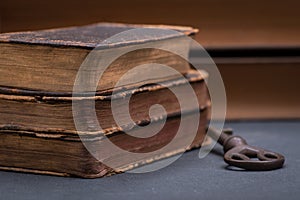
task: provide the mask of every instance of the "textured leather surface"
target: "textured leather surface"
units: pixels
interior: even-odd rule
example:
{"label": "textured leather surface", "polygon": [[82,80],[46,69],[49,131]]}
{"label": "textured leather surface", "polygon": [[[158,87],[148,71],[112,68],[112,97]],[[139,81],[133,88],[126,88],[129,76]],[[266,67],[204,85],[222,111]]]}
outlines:
{"label": "textured leather surface", "polygon": [[[33,31],[10,33],[6,33],[0,34],[0,42],[8,42],[30,44],[37,44],[59,46],[79,47],[84,48],[94,48],[100,43],[104,40],[118,33],[129,30],[135,28],[156,28],[171,29],[177,31],[162,36],[152,35],[141,38],[138,36],[133,36],[134,38],[129,44],[131,44],[148,41],[153,41],[172,38],[180,36],[184,34],[189,35],[196,33],[198,30],[190,27],[176,26],[152,25],[132,25],[128,24],[106,23],[98,23],[85,26],[63,28],[57,29],[52,29],[37,31]],[[128,41],[124,40],[122,45],[128,45]]]}

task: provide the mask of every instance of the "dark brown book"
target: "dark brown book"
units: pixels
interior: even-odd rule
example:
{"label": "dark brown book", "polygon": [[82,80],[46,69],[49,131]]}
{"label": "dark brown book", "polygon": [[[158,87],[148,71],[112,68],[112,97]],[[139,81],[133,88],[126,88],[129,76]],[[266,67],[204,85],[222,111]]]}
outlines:
{"label": "dark brown book", "polygon": [[[0,97],[1,116],[0,121],[0,152],[0,163],[1,169],[63,175],[70,175],[90,178],[103,176],[116,172],[120,172],[183,152],[188,149],[200,146],[203,141],[209,112],[210,104],[208,93],[204,78],[207,78],[207,73],[190,70],[184,78],[176,78],[150,85],[146,85],[137,89],[129,87],[112,95],[109,90],[98,94],[94,97],[89,97],[54,96],[44,93],[39,94],[35,91],[21,90],[6,90]],[[83,102],[95,101],[95,105],[98,121],[103,130],[99,132],[89,130],[83,131],[77,131],[74,124],[72,112],[72,100]],[[109,140],[119,147],[131,152],[149,152],[162,147],[174,140],[175,146],[159,153],[154,156],[146,154],[135,159],[128,159],[124,156],[100,147],[104,140],[108,140],[103,135],[107,136]],[[119,127],[114,120],[111,108],[111,101],[116,101],[117,106],[122,106],[122,100],[127,94],[132,94],[129,106],[130,115],[135,124],[125,124]],[[185,85],[191,85],[194,90],[198,100],[199,106],[187,103],[190,106],[181,112],[179,103],[176,97],[169,89],[176,87],[180,95],[186,95]],[[184,137],[175,138],[182,116],[190,123],[194,123],[193,118],[194,113],[200,112],[200,120],[196,137],[192,139],[192,143],[186,146],[186,140],[189,139],[192,126],[188,125],[184,127]],[[117,168],[111,169],[93,157],[86,149],[82,141],[88,141],[93,146],[96,153],[108,151],[107,159],[118,162],[123,162]],[[144,126],[153,121],[148,129],[142,130],[142,134],[146,134],[148,130],[154,130],[162,124],[164,116],[168,119],[160,132],[150,138],[139,138],[131,137],[124,133],[137,132],[137,125]],[[149,108],[155,104],[159,104],[165,108],[166,115],[149,116]],[[88,106],[83,108],[89,114]]]}
{"label": "dark brown book", "polygon": [[[87,26],[28,32],[0,34],[1,53],[0,58],[0,71],[2,75],[0,82],[0,152],[0,169],[92,178],[99,177],[132,169],[154,161],[169,157],[201,145],[204,139],[206,126],[208,120],[210,101],[205,81],[207,73],[191,70],[189,63],[179,56],[170,52],[152,48],[132,51],[120,57],[110,64],[99,82],[95,95],[89,90],[79,93],[72,93],[75,78],[80,66],[95,47],[101,47],[99,51],[124,49],[149,43],[156,43],[161,47],[172,46],[188,56],[189,51],[189,45],[181,42],[183,38],[198,31],[188,27],[109,24],[100,23]],[[150,63],[157,63],[169,66],[185,76],[170,76],[159,70],[155,72],[160,76],[155,79],[141,80],[113,88],[122,75],[134,67]],[[142,36],[137,35],[132,39],[122,38],[107,44],[100,43],[109,37],[126,30],[145,27],[154,28],[173,29],[178,31],[162,35],[153,34]],[[191,98],[186,98],[186,106],[182,111],[181,104],[171,89],[176,89],[178,95],[188,97],[186,85],[191,85],[195,92],[198,104],[194,104]],[[115,119],[111,103],[115,105],[114,109],[119,110],[124,106],[129,108],[130,122],[126,121],[123,109],[119,119]],[[159,112],[151,113],[151,107],[156,104],[162,106],[165,112]],[[112,150],[104,145],[109,142],[124,150],[120,152]],[[133,137],[130,133],[140,136],[146,135],[153,130],[160,130],[157,134],[150,137]],[[200,124],[194,129],[192,125],[196,123],[193,117],[200,113]],[[182,120],[188,123],[183,128],[183,135],[177,136]],[[75,124],[74,117],[84,114],[82,119]],[[125,152],[137,153],[141,156],[130,157]],[[87,125],[86,129],[78,129],[78,123]],[[74,111],[73,105],[81,105],[80,110]],[[118,164],[114,166],[107,165],[107,160]],[[125,97],[130,97],[129,105],[124,101]],[[101,130],[94,127],[97,122],[101,126]],[[95,107],[96,116],[92,113]],[[193,135],[193,129],[198,132]],[[157,150],[155,154],[148,153]],[[99,160],[95,155],[101,155]],[[154,68],[147,68],[150,72]],[[169,143],[176,144],[169,147]]]}
{"label": "dark brown book", "polygon": [[[0,169],[70,176],[77,176],[89,178],[99,177],[113,173],[120,172],[181,153],[189,149],[200,146],[204,138],[210,104],[207,89],[204,81],[205,75],[191,70],[186,76],[193,88],[198,99],[199,105],[191,105],[189,110],[181,112],[179,104],[174,95],[168,88],[177,87],[183,96],[186,92],[183,86],[188,83],[182,82],[183,78],[166,81],[163,87],[157,84],[144,86],[135,91],[128,89],[115,96],[123,96],[127,93],[133,93],[130,105],[130,114],[136,124],[128,124],[120,127],[115,124],[111,111],[110,104],[112,98],[119,99],[108,95],[95,97],[98,120],[102,127],[107,128],[100,132],[77,132],[74,126],[72,111],[72,97],[63,97],[37,96],[36,93],[31,94],[27,91],[23,92],[14,90],[7,94],[0,95],[1,106],[0,137]],[[117,146],[128,151],[137,153],[154,151],[163,147],[173,139],[176,145],[153,156],[147,154],[143,157],[129,159],[124,155],[105,149],[100,148],[103,141],[108,139],[104,135]],[[88,141],[90,145],[97,147],[95,151],[103,152],[108,151],[107,159],[118,162],[122,162],[118,168],[111,169],[93,157],[86,149],[81,141]],[[175,138],[182,117],[189,123],[194,123],[194,114],[200,110],[200,120],[196,137],[192,139],[192,143],[187,146],[185,141],[191,137],[191,128],[189,124],[183,127],[184,137]],[[163,124],[162,118],[168,118],[161,131],[150,138],[141,138],[131,137],[123,132],[129,133],[136,132],[138,125],[147,125],[152,120],[151,127],[142,130],[143,134],[150,130],[154,130]],[[164,116],[153,116],[149,118],[148,114],[150,106],[157,103],[163,106],[168,114]],[[83,102],[84,99],[77,99]]]}
{"label": "dark brown book", "polygon": [[[145,138],[132,138],[120,131],[115,131],[111,132],[107,139],[124,150],[131,152],[138,153],[143,156],[127,158],[125,155],[110,151],[107,159],[114,161],[124,163],[117,168],[112,169],[103,164],[92,156],[87,150],[78,135],[74,137],[69,137],[62,133],[36,132],[17,130],[0,130],[0,169],[5,170],[45,174],[64,176],[77,176],[87,178],[95,178],[122,172],[172,156],[176,155],[190,149],[205,145],[204,139],[206,131],[206,127],[208,114],[208,108],[201,111],[199,124],[196,137],[192,139],[189,135],[191,131],[189,123],[184,128],[184,137],[174,140],[176,148],[164,150],[152,157],[144,152],[150,152],[161,148],[170,142],[177,133],[180,122],[180,113],[175,113],[169,116],[162,130],[153,137]],[[101,149],[101,143],[104,139],[95,134],[87,138],[89,145],[94,146],[94,150],[99,147],[98,151],[103,151],[106,149]],[[193,123],[193,113],[187,113],[182,115],[187,122]],[[157,126],[161,126],[161,121],[158,120],[153,123],[151,128],[155,129]],[[189,146],[186,146],[186,140],[194,140]],[[128,133],[136,131],[133,127]]]}
{"label": "dark brown book", "polygon": [[[150,43],[158,44],[162,47],[167,46],[172,46],[182,52],[182,54],[188,55],[189,49],[189,45],[180,41],[187,35],[192,35],[198,31],[190,27],[170,26],[128,25],[124,24],[104,23],[99,23],[86,26],[55,29],[29,32],[4,33],[0,35],[0,70],[1,76],[0,83],[0,87],[4,88],[17,88],[49,92],[63,94],[72,92],[75,78],[79,68],[90,52],[95,48],[103,50],[122,48],[128,48],[128,46],[139,45]],[[135,50],[125,54],[113,62],[107,69],[98,83],[102,86],[96,90],[103,91],[113,88],[122,75],[132,68],[139,65],[151,63],[160,63],[171,67],[183,74],[187,72],[190,68],[189,63],[177,55],[169,52],[154,48],[146,48],[148,49]],[[123,38],[107,43],[101,43],[105,40],[114,35],[135,28],[154,28],[171,29],[176,30],[176,32],[154,35],[156,34],[145,34],[129,39]],[[162,80],[167,77],[158,71],[158,74]],[[145,84],[149,80],[143,80],[139,85]]]}
{"label": "dark brown book", "polygon": [[[169,89],[175,88],[182,95],[186,95],[186,85],[190,84],[194,90],[198,100],[200,109],[203,109],[209,105],[208,92],[204,79],[208,77],[204,71],[201,75],[198,71],[190,70],[184,78],[170,79],[166,81],[154,84],[143,86],[137,89],[129,87],[113,94],[108,91],[103,91],[103,93],[99,93],[94,97],[52,96],[48,94],[42,93],[18,90],[7,90],[0,94],[0,129],[6,129],[36,131],[62,132],[70,134],[77,134],[73,119],[72,106],[72,100],[74,100],[74,104],[80,104],[83,100],[88,106],[91,101],[95,101],[95,106],[97,117],[102,128],[108,131],[115,130],[119,130],[119,127],[114,120],[111,105],[112,100],[120,108],[127,105],[125,100],[124,102],[124,97],[131,95],[129,103],[130,113],[132,120],[137,123],[145,121],[149,121],[149,110],[152,105],[159,104],[165,108],[166,113],[175,113],[180,112],[180,105],[175,95]],[[190,104],[188,98],[186,103],[190,105],[185,111],[195,110],[197,105]],[[124,122],[123,127],[128,127],[131,125]],[[83,109],[90,109],[87,106]],[[120,121],[124,121],[121,117]],[[188,79],[189,83],[186,82]]]}

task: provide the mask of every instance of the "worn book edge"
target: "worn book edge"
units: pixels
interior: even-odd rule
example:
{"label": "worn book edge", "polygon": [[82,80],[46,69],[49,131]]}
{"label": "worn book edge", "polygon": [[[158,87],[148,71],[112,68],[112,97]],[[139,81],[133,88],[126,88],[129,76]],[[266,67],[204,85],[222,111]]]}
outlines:
{"label": "worn book edge", "polygon": [[48,29],[41,30],[35,31],[13,32],[9,33],[4,33],[0,34],[0,43],[13,43],[24,44],[53,46],[66,47],[70,47],[88,49],[92,49],[98,46],[100,42],[94,43],[96,42],[83,42],[77,41],[55,40],[45,40],[39,39],[38,34],[34,40],[30,40],[24,36],[32,34],[32,35],[40,33],[49,33],[57,31],[67,31],[74,30],[78,28],[87,28],[95,26],[122,28],[134,29],[135,28],[145,28],[173,30],[177,32],[166,34],[165,36],[161,36],[156,38],[154,37],[146,38],[138,40],[138,39],[130,41],[119,41],[115,43],[110,43],[109,45],[105,45],[100,48],[113,48],[125,46],[129,45],[133,45],[145,43],[153,41],[158,41],[180,37],[186,35],[193,35],[197,33],[198,29],[186,26],[159,25],[153,25],[133,24],[111,23],[95,23],[90,25],[80,26],[74,26],[62,28]]}
{"label": "worn book edge", "polygon": [[[209,146],[213,140],[209,137],[205,137],[204,141],[200,144],[195,145],[184,149],[181,149],[154,157],[149,159],[120,168],[116,170],[109,170],[109,169],[101,171],[99,174],[93,174],[91,175],[83,174],[79,177],[84,178],[97,178],[105,176],[107,177],[116,174],[123,173],[132,169],[145,165],[153,163],[157,161],[161,161],[161,160],[169,158],[178,154],[183,153],[187,151],[190,151],[197,148]],[[74,175],[72,174],[60,172],[48,171],[40,170],[25,168],[12,167],[0,166],[0,170],[16,172],[29,173],[40,175],[51,175],[65,177],[74,177]]]}

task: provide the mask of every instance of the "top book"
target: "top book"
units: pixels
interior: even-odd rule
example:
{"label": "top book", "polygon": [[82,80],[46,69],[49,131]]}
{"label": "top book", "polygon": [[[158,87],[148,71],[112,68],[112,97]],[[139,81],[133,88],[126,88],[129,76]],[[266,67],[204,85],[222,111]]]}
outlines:
{"label": "top book", "polygon": [[[35,31],[8,33],[0,34],[0,92],[9,92],[13,91],[30,92],[50,93],[52,95],[60,95],[64,96],[72,93],[73,86],[76,75],[81,65],[93,49],[98,48],[102,50],[121,48],[152,42],[156,43],[160,47],[172,46],[173,49],[180,49],[181,53],[188,55],[189,47],[186,43],[180,41],[185,35],[194,35],[198,30],[190,27],[155,25],[138,25],[107,23],[99,23],[90,25],[78,27],[72,27]],[[190,68],[189,63],[176,54],[159,49],[151,48],[140,50],[135,50],[127,53],[121,56],[109,65],[98,84],[97,92],[106,92],[112,89],[120,78],[129,70],[136,66],[149,63],[159,63],[171,67],[182,74],[187,73]],[[130,30],[136,28],[157,28],[175,30],[166,34],[150,34],[138,35],[112,40],[108,43],[102,43],[107,39],[121,32]],[[159,79],[163,80],[171,77],[164,77],[164,74],[158,71]],[[147,84],[147,80],[136,84]]]}

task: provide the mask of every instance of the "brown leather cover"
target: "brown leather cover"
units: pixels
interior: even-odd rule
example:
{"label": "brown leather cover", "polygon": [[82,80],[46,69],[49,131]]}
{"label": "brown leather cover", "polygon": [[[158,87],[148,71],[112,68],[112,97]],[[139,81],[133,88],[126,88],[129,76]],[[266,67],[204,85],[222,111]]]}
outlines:
{"label": "brown leather cover", "polygon": [[[75,80],[80,67],[94,48],[97,47],[98,59],[103,59],[102,51],[113,48],[129,48],[133,45],[142,44],[137,50],[132,50],[116,59],[108,66],[98,84],[97,90],[104,90],[111,89],[123,75],[135,66],[152,63],[157,63],[171,67],[180,73],[185,74],[190,68],[189,62],[174,53],[157,48],[144,48],[145,43],[157,44],[160,48],[167,47],[179,49],[183,54],[187,56],[189,51],[189,44],[185,42],[181,42],[185,35],[191,35],[198,31],[190,27],[173,26],[135,25],[107,23],[100,23],[85,26],[74,27],[27,32],[5,33],[0,35],[0,72],[2,75],[0,79],[0,87],[15,88],[19,89],[32,90],[65,94],[72,92]],[[178,32],[159,34],[132,34],[133,38],[120,38],[107,44],[101,43],[104,40],[118,33],[135,28],[144,28],[146,27],[172,29]],[[167,78],[164,74],[158,72],[161,79]],[[95,67],[91,63],[90,67]],[[141,84],[133,82],[132,84]],[[98,51],[100,47],[101,51]]]}
{"label": "brown leather cover", "polygon": [[[161,148],[170,142],[174,137],[177,132],[180,122],[180,116],[189,119],[189,123],[193,123],[192,119],[195,112],[199,112],[199,108],[196,109],[186,110],[182,114],[175,96],[166,88],[159,85],[146,85],[136,90],[128,88],[121,90],[114,96],[107,91],[106,93],[100,93],[95,97],[96,103],[96,111],[103,114],[98,116],[98,120],[101,125],[105,122],[106,128],[103,132],[89,133],[78,133],[74,127],[71,111],[72,97],[68,96],[51,96],[51,94],[40,93],[20,90],[7,90],[5,94],[0,95],[1,107],[0,112],[2,112],[0,120],[0,169],[47,174],[69,176],[76,176],[88,178],[94,178],[112,174],[112,173],[121,172],[183,152],[192,148],[198,147],[203,143],[209,113],[210,103],[206,86],[204,80],[205,76],[191,70],[186,77],[194,89],[198,99],[200,108],[200,121],[197,134],[192,144],[187,147],[182,144],[182,138],[175,141],[177,145],[174,149],[168,151],[154,157],[145,156],[143,159],[133,161],[113,170],[96,160],[86,149],[82,143],[78,134],[80,134],[94,145],[100,144],[103,139],[102,134],[108,136],[110,140],[118,146],[129,151],[149,152]],[[135,126],[128,124],[121,127],[116,126],[109,106],[111,100],[130,93],[134,94],[131,98],[130,111],[133,120],[139,125],[144,125],[148,124],[150,119],[148,115],[150,106],[158,103],[165,107],[167,114],[167,121],[163,128],[159,133],[152,137],[144,139],[132,138],[125,134],[124,131],[128,132],[135,131]],[[186,83],[181,81],[185,79],[173,79],[168,81],[164,82],[165,86],[179,88]],[[157,116],[151,120],[154,120],[154,126],[161,124],[161,116]],[[191,130],[189,130],[190,126],[185,126],[185,134],[189,135]],[[118,159],[118,156],[111,152],[110,159]],[[69,112],[60,108],[69,107]],[[85,99],[77,99],[81,102]]]}
{"label": "brown leather cover", "polygon": [[[66,47],[76,47],[80,48],[93,49],[100,43],[104,40],[118,33],[135,28],[155,28],[172,29],[178,31],[177,33],[166,35],[162,37],[158,37],[148,36],[148,38],[143,38],[143,40],[137,37],[135,40],[129,42],[124,40],[122,45],[126,45],[140,43],[148,41],[154,41],[168,39],[178,37],[184,34],[189,35],[195,34],[198,30],[191,27],[179,26],[155,25],[137,25],[129,24],[107,23],[98,23],[96,24],[81,26],[64,28],[35,31],[20,32],[10,33],[6,33],[0,34],[0,43],[6,43],[8,42],[13,43],[34,44],[55,46]],[[115,45],[121,45],[119,44],[112,44],[108,47],[112,47]]]}
{"label": "brown leather cover", "polygon": [[[172,149],[171,151],[165,152],[154,157],[145,156],[142,160],[138,160],[126,164],[114,170],[101,163],[92,156],[87,150],[79,138],[49,137],[49,133],[37,133],[25,131],[0,130],[0,169],[6,170],[45,174],[64,176],[74,176],[86,178],[96,178],[122,172],[172,156],[202,145],[206,145],[209,141],[204,142],[208,113],[207,108],[201,112],[198,131],[193,143],[188,147],[183,145],[180,140],[176,140],[177,148]],[[163,129],[156,135],[150,138],[133,140],[128,138],[128,136],[120,131],[112,132],[109,138],[114,144],[128,151],[133,152],[137,149],[142,152],[149,152],[161,148],[170,142],[177,132],[180,122],[180,117],[179,113],[168,117]],[[96,138],[91,141],[92,145],[101,145],[101,139]],[[111,151],[110,159],[118,159],[118,155]],[[192,119],[193,113],[187,113],[183,117]],[[189,134],[188,127],[184,133]],[[159,121],[154,122],[159,124]]]}

